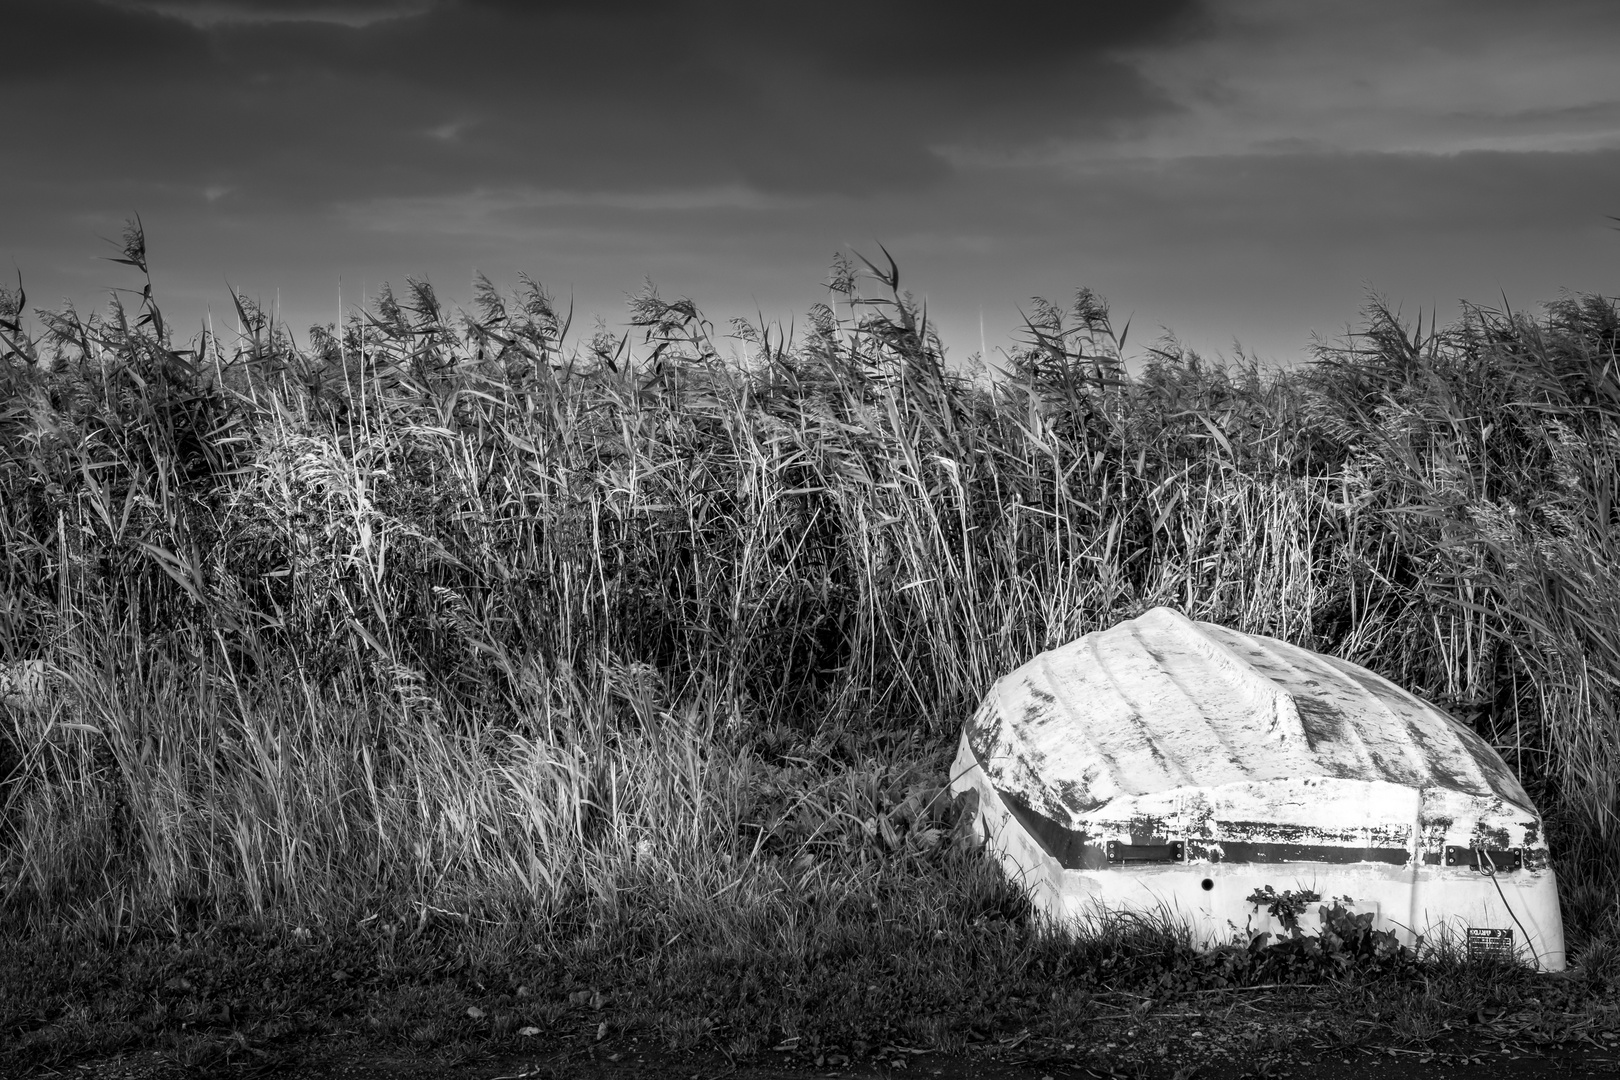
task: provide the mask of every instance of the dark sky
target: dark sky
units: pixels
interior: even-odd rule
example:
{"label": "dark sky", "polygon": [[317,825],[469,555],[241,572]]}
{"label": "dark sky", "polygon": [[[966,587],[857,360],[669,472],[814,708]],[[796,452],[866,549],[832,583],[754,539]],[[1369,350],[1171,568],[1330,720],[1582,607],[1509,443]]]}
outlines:
{"label": "dark sky", "polygon": [[785,320],[817,301],[833,253],[889,248],[959,356],[1006,341],[1030,295],[1064,298],[1084,284],[1106,295],[1141,347],[1167,327],[1201,352],[1229,354],[1235,340],[1273,362],[1301,357],[1314,331],[1333,336],[1353,320],[1369,287],[1405,309],[1456,316],[1458,298],[1529,306],[1567,289],[1620,293],[1620,117],[1620,4],[1610,0],[1322,0],[1169,0],[951,5],[913,0],[819,4],[565,0],[0,0],[6,42],[0,84],[7,132],[0,155],[0,257],[22,270],[32,304],[93,306],[131,274],[101,259],[132,213],[145,220],[154,277],[171,321],[230,311],[228,284],[279,308],[299,333],[380,284],[425,276],[449,299],[469,302],[474,270],[509,288],[523,270],[578,307],[577,327],[624,321],[623,296],[651,276],[665,296],[690,295],[717,321],[757,311]]}

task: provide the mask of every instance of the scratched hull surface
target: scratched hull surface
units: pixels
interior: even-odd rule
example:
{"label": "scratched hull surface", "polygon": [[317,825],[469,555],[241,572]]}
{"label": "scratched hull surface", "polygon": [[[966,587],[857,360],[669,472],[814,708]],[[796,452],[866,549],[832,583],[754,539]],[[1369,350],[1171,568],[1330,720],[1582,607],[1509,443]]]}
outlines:
{"label": "scratched hull surface", "polygon": [[1404,939],[1466,938],[1468,930],[1507,931],[1514,952],[1547,969],[1563,968],[1563,934],[1539,814],[1505,762],[1480,736],[1445,713],[1362,667],[1273,639],[1239,633],[1161,608],[1041,655],[997,682],[965,728],[952,780],[956,791],[977,791],[980,826],[994,848],[1049,912],[1066,918],[1109,908],[1175,910],[1207,941],[1226,940],[1244,928],[1267,929],[1265,915],[1243,899],[1256,887],[1309,888],[1326,897],[1346,896]]}

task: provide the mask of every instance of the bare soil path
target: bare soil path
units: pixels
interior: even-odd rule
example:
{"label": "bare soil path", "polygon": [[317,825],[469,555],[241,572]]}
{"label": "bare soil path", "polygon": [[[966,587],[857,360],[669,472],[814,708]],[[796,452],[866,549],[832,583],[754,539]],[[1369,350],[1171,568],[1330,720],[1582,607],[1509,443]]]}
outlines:
{"label": "bare soil path", "polygon": [[1520,1048],[1477,1040],[1457,1040],[1447,1047],[1412,1048],[1368,1045],[1322,1050],[1304,1044],[1249,1061],[1220,1048],[1201,1054],[1194,1049],[1142,1059],[1127,1052],[1117,1057],[1052,1048],[996,1047],[961,1055],[884,1051],[860,1061],[815,1061],[787,1053],[764,1054],[749,1062],[731,1062],[722,1054],[667,1054],[631,1046],[612,1051],[593,1046],[516,1055],[415,1054],[383,1050],[362,1040],[326,1039],[294,1049],[272,1061],[252,1058],[188,1065],[163,1052],[150,1051],[29,1069],[23,1077],[92,1077],[96,1080],[179,1080],[199,1077],[244,1078],[296,1077],[300,1080],[830,1080],[1235,1080],[1445,1080],[1479,1078],[1579,1080],[1620,1076],[1620,1049],[1587,1047]]}

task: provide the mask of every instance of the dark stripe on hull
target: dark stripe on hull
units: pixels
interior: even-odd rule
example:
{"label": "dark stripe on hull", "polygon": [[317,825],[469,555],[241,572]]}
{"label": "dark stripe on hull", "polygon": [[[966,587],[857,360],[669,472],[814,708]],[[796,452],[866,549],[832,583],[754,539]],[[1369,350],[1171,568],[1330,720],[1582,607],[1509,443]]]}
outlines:
{"label": "dark stripe on hull", "polygon": [[1188,839],[1189,857],[1216,863],[1259,863],[1314,862],[1328,864],[1376,863],[1390,865],[1406,865],[1411,859],[1411,852],[1404,848],[1339,846],[1290,843],[1266,843]]}
{"label": "dark stripe on hull", "polygon": [[[1319,845],[1284,842],[1227,841],[1187,837],[1184,856],[1188,862],[1222,864],[1317,863],[1332,865],[1367,863],[1405,867],[1412,859],[1408,848]],[[1018,796],[996,787],[995,791],[1015,819],[1051,859],[1067,870],[1109,869],[1111,863],[1105,843],[1092,843],[1085,832],[1070,829],[1046,817]],[[1167,846],[1175,842],[1168,836],[1131,836],[1130,845]],[[988,777],[986,765],[969,738],[969,751]],[[1432,853],[1425,861],[1439,862],[1438,853]],[[1143,865],[1173,864],[1154,859]],[[1124,863],[1137,861],[1126,857]]]}
{"label": "dark stripe on hull", "polygon": [[[1404,866],[1410,862],[1410,852],[1403,848],[1390,848],[1190,839],[1185,842],[1186,861],[1219,864],[1258,864],[1310,862],[1335,865],[1365,863]],[[1019,797],[997,789],[997,793],[1020,826],[1064,869],[1081,870],[1107,869],[1111,864],[1105,844],[1089,842],[1085,833],[1063,827],[1032,808]],[[1168,838],[1132,838],[1132,845],[1119,845],[1124,853],[1112,865],[1138,863],[1145,865],[1181,864],[1178,859],[1158,858],[1161,848],[1168,852],[1176,843]],[[1131,846],[1144,847],[1144,858],[1131,858]]]}

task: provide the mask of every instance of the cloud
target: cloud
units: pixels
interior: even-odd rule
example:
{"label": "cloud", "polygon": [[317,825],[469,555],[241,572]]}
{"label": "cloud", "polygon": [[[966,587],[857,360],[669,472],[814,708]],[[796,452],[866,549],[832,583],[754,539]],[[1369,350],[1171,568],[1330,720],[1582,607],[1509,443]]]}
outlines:
{"label": "cloud", "polygon": [[[127,5],[93,3],[86,0],[10,0],[2,21],[11,45],[0,71],[0,86],[32,83],[47,87],[78,79],[92,81],[100,90],[124,94],[139,86],[137,79],[159,73],[191,69],[208,48],[205,36],[196,28]],[[34,101],[31,113],[44,114],[58,121],[76,119],[45,96]]]}
{"label": "cloud", "polygon": [[427,273],[452,287],[476,266],[496,276],[534,269],[614,303],[647,272],[718,307],[753,291],[799,304],[837,248],[887,243],[948,319],[985,303],[991,328],[1015,326],[1018,299],[1088,283],[1155,319],[1295,342],[1329,309],[1353,312],[1362,279],[1431,299],[1494,294],[1495,266],[1518,298],[1592,285],[1589,268],[1614,251],[1602,214],[1620,214],[1612,189],[1620,138],[1620,6],[1609,0],[1448,0],[1317,5],[1282,0],[1008,3],[977,9],[911,0],[807,6],[714,0],[7,0],[4,27],[14,47],[0,73],[13,148],[0,177],[0,257],[24,267],[42,297],[110,281],[98,240],[141,211],[170,286],[209,297],[225,274],[238,284],[310,282],[312,312],[328,311],[330,283]]}
{"label": "cloud", "polygon": [[434,0],[113,0],[120,5],[176,18],[200,27],[237,23],[305,22],[330,23],[354,27],[362,27],[381,20],[421,14],[432,7]]}
{"label": "cloud", "polygon": [[[1411,4],[1400,0],[1364,0],[1354,5],[1300,4],[1291,0],[1223,0],[1208,11],[1205,34],[1130,52],[1126,58],[1179,108],[1163,113],[1152,126],[1107,148],[1115,156],[1241,155],[1253,152],[1403,152],[1441,154],[1490,149],[1534,151],[1586,150],[1620,145],[1620,66],[1614,63],[1614,42],[1620,39],[1620,5],[1589,0],[1555,0],[1531,6],[1507,1]],[[1096,147],[1075,147],[1069,156],[1087,158]]]}
{"label": "cloud", "polygon": [[628,229],[647,228],[647,218],[740,212],[756,216],[805,206],[803,200],[765,196],[744,185],[656,192],[587,192],[525,188],[476,190],[438,196],[367,198],[335,207],[336,217],[348,227],[369,232],[404,233],[424,238],[447,236],[510,237],[526,229],[542,234],[562,216],[586,220],[613,217]]}
{"label": "cloud", "polygon": [[364,195],[408,196],[519,183],[582,190],[749,185],[769,192],[858,194],[927,187],[950,174],[952,146],[1012,147],[1053,138],[1096,139],[1175,108],[1114,51],[1195,34],[1199,10],[1194,0],[1148,0],[1134,5],[1013,3],[989,12],[906,1],[805,8],[726,2],[652,3],[409,2],[405,0],[141,0],[26,0],[12,21],[30,38],[62,42],[64,48],[20,50],[41,60],[0,73],[0,82],[33,84],[44,107],[31,111],[28,133],[47,147],[41,167],[73,170],[109,148],[130,180],[231,185],[246,197],[319,206]]}

